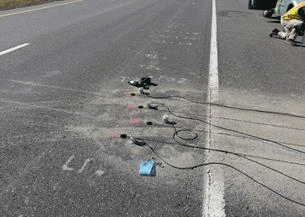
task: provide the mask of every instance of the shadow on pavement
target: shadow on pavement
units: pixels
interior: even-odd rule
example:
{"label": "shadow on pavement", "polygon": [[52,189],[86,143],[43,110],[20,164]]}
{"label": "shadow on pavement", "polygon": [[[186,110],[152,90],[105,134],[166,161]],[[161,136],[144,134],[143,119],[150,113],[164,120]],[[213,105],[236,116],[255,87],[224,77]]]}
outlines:
{"label": "shadow on pavement", "polygon": [[302,42],[297,42],[299,41],[292,43],[286,40],[282,39],[278,37],[272,37],[269,39],[273,39],[282,40],[284,44],[285,44],[295,47],[305,47],[305,44]]}
{"label": "shadow on pavement", "polygon": [[269,23],[280,23],[280,20],[273,20],[271,21],[266,21]]}
{"label": "shadow on pavement", "polygon": [[281,17],[271,17],[267,19],[280,20]]}
{"label": "shadow on pavement", "polygon": [[292,45],[295,47],[305,47],[305,44],[300,42],[297,42]]}

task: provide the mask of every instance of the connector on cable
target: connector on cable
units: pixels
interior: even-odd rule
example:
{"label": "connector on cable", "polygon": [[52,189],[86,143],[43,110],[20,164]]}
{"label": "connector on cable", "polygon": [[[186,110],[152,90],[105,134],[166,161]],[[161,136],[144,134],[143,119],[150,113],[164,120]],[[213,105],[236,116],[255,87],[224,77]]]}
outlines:
{"label": "connector on cable", "polygon": [[149,93],[148,92],[144,92],[144,91],[143,87],[140,87],[139,89],[139,93],[143,95],[149,95]]}
{"label": "connector on cable", "polygon": [[139,146],[144,146],[147,144],[145,142],[141,141],[135,137],[130,135],[131,136],[129,136],[131,141],[135,144]]}
{"label": "connector on cable", "polygon": [[151,109],[158,110],[158,105],[153,105],[153,103],[148,103],[147,106],[147,108]]}
{"label": "connector on cable", "polygon": [[163,117],[163,122],[167,124],[173,125],[177,124],[177,123],[171,120],[168,114],[165,114]]}

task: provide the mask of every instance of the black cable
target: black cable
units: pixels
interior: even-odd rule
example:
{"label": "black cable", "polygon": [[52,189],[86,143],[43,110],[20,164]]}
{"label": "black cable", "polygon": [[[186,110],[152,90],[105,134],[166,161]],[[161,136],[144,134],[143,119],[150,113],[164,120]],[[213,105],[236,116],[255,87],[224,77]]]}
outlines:
{"label": "black cable", "polygon": [[[157,157],[166,164],[176,169],[192,169],[192,170],[199,167],[210,165],[214,165],[216,164],[225,166],[229,167],[234,170],[235,170],[240,173],[247,177],[256,183],[262,186],[276,194],[289,201],[297,204],[303,206],[305,206],[305,204],[299,202],[291,199],[281,194],[269,187],[258,181],[252,177],[238,169],[230,165],[224,163],[216,162],[204,163],[189,167],[178,167],[171,164],[164,160],[150,145],[146,144]],[[282,172],[268,166],[257,161],[247,158],[241,154],[238,154],[233,152],[221,150],[207,148],[194,146],[191,146],[183,144],[181,145],[189,147],[204,149],[207,150],[223,152],[227,154],[231,154],[240,157],[257,164],[267,168],[280,174],[284,176],[302,184],[305,184],[305,182],[299,180],[293,177],[289,176]],[[175,126],[172,127],[175,129],[175,133],[173,136],[177,134],[178,131],[176,130]],[[180,143],[175,140],[178,144],[182,144]],[[189,140],[193,140],[191,139],[186,139]]]}
{"label": "black cable", "polygon": [[[236,155],[242,157],[246,157],[261,158],[261,159],[277,161],[284,163],[289,163],[304,166],[304,164],[303,164],[292,162],[285,161],[276,159],[272,159],[256,156],[243,154],[217,149],[206,148],[202,147],[186,145],[178,142],[175,138],[175,136],[179,137],[180,139],[187,140],[193,140],[197,138],[199,134],[195,133],[196,135],[194,138],[186,139],[179,136],[178,133],[182,131],[193,131],[188,129],[180,130],[177,131],[176,127],[174,125],[170,125],[174,128],[175,132],[173,136],[174,141],[179,144],[187,147],[196,148],[213,151],[222,152],[228,154]],[[179,118],[182,118],[194,120],[198,120],[210,125],[213,126],[226,130],[232,131],[236,133],[242,134],[253,138],[260,139],[264,141],[268,141],[284,147],[298,152],[305,153],[305,152],[301,151],[297,149],[290,148],[289,146],[286,146],[278,142],[259,137],[249,134],[238,131],[225,128],[211,124],[200,119],[195,118],[183,117],[175,115],[172,111],[170,111],[169,107],[162,103],[153,103],[165,106],[169,113],[170,113]],[[302,183],[304,182],[297,180],[298,181]],[[290,178],[294,179],[293,177]]]}
{"label": "black cable", "polygon": [[223,127],[209,123],[200,119],[194,118],[190,118],[186,117],[178,116],[172,113],[175,117],[181,118],[185,118],[195,120],[197,120],[204,123],[217,128],[228,131],[236,133],[247,136],[264,141],[270,142],[280,146],[284,147],[293,151],[298,152],[304,154],[305,154],[305,152],[301,150],[289,147],[290,146],[284,145],[276,141],[268,139],[261,137],[260,137],[250,134],[235,130]]}
{"label": "black cable", "polygon": [[[161,160],[166,164],[174,168],[179,169],[196,169],[194,168],[210,165],[217,165],[215,164],[226,166],[242,174],[250,179],[256,183],[262,186],[276,194],[289,201],[297,204],[305,207],[305,204],[299,202],[291,199],[281,194],[269,187],[258,181],[252,177],[238,169],[232,166],[225,163],[217,162],[204,163],[190,167],[178,167],[171,164],[166,161],[160,156],[158,154],[151,146],[145,143],[157,157]],[[199,134],[195,133],[195,137],[187,139],[181,137],[177,134],[182,131],[193,131],[188,129],[182,130],[177,130],[173,123],[172,126],[174,128],[175,132],[173,136],[174,141],[179,144],[188,147],[197,148],[214,151],[222,152],[227,154],[231,154],[242,158],[274,171],[286,177],[296,181],[302,184],[305,184],[305,182],[299,180],[295,178],[285,174],[282,172],[268,166],[257,161],[245,157],[245,155],[232,152],[223,150],[213,149],[195,146],[186,145],[179,142],[175,139],[175,135],[176,136],[183,140],[193,140],[197,138]],[[175,116],[175,117],[200,121],[209,125],[225,130],[237,133],[248,136],[254,138],[274,143],[283,147],[305,154],[303,151],[296,149],[291,148],[275,141],[270,140],[266,139],[246,133],[226,128],[209,123],[200,119],[194,118],[184,117],[175,115],[166,105],[161,103],[157,103],[157,104],[163,105],[167,108],[168,112]],[[290,116],[304,118],[303,116],[298,116],[291,114],[275,112],[247,109],[233,107],[212,103],[200,103],[203,104],[207,104],[219,106],[236,109],[251,111],[268,113],[285,115]],[[177,96],[177,97],[185,99],[189,101],[194,102],[183,97]],[[170,97],[162,97],[165,98],[172,98]],[[176,96],[171,96],[174,97]],[[150,97],[153,98],[155,97]],[[196,102],[199,103],[201,102]]]}
{"label": "black cable", "polygon": [[186,98],[182,96],[169,96],[159,97],[148,95],[146,96],[153,99],[165,99],[176,98],[180,98],[193,103],[200,104],[204,104],[208,105],[221,107],[238,110],[256,112],[263,113],[280,115],[289,116],[293,117],[300,118],[304,119],[305,117],[305,116],[293,114],[287,113],[270,111],[254,109],[244,108],[231,106],[215,103],[207,102],[203,102],[191,100]]}
{"label": "black cable", "polygon": [[[227,154],[229,154],[234,155],[252,162],[267,168],[274,171],[295,181],[305,185],[305,182],[304,182],[286,174],[280,171],[270,167],[264,164],[254,160],[248,158],[243,154],[236,153],[234,152],[217,149],[214,149],[202,147],[188,145],[178,142],[175,138],[175,137],[179,131],[184,131],[182,130],[176,130],[175,126],[173,126],[175,132],[173,135],[173,137],[174,141],[180,145],[193,148],[197,148],[205,150],[220,152]],[[198,137],[197,136],[193,139],[185,139],[181,137],[178,137],[184,140],[193,140]]]}
{"label": "black cable", "polygon": [[[183,146],[192,148],[205,150],[210,151],[222,152],[226,154],[232,154],[240,156],[255,158],[271,161],[274,161],[282,163],[293,164],[300,166],[305,166],[305,164],[289,161],[282,160],[271,158],[264,157],[252,155],[240,153],[232,152],[219,149],[214,149],[197,146],[193,146],[184,144],[179,144]],[[156,139],[152,140],[145,138],[138,138],[141,140],[149,141],[158,142]],[[169,144],[175,144],[175,143],[172,143],[161,141],[162,143]],[[176,143],[178,143],[180,142],[178,142],[175,140]]]}
{"label": "black cable", "polygon": [[[221,152],[228,154],[230,154],[245,158],[246,157],[251,157],[277,161],[285,163],[290,163],[304,166],[304,164],[301,164],[293,162],[289,162],[281,160],[275,159],[271,159],[257,156],[249,155],[238,153],[222,150],[218,149],[214,149],[202,147],[194,146],[187,145],[179,142],[175,139],[175,136],[179,137],[180,139],[187,140],[193,140],[197,138],[199,134],[195,133],[196,135],[194,138],[186,139],[179,136],[178,133],[182,131],[193,131],[188,129],[180,130],[177,131],[176,127],[174,125],[170,125],[174,128],[175,132],[173,135],[173,140],[177,143],[183,146],[194,148],[202,149],[207,150]],[[243,132],[233,130],[233,132],[235,132],[256,138],[267,141],[275,143],[290,149],[304,153],[305,152],[299,151],[301,150],[291,148],[275,141],[269,140],[248,134],[242,133]],[[216,127],[218,127],[220,126],[213,125],[199,119],[184,117],[179,116],[175,115],[172,111],[170,111],[169,107],[164,104],[160,103],[154,103],[157,104],[162,105],[166,107],[169,113],[170,113],[177,117],[182,118],[196,120],[198,120]],[[221,127],[221,128],[226,130],[230,130],[232,129],[223,128]],[[302,181],[296,180],[299,182],[303,183]],[[295,178],[291,177],[289,177],[293,179]],[[281,173],[280,171],[277,172]],[[269,167],[267,166],[266,166],[267,168]]]}
{"label": "black cable", "polygon": [[[223,150],[218,149],[214,149],[202,147],[187,145],[179,142],[175,139],[175,135],[176,136],[183,140],[193,140],[197,138],[199,134],[195,133],[195,137],[186,139],[179,136],[178,133],[182,131],[193,131],[188,129],[182,130],[177,130],[175,126],[173,124],[172,126],[175,131],[174,135],[173,133],[173,138],[175,142],[183,146],[213,151],[221,152],[227,154],[231,154],[239,157],[267,168],[284,176],[295,181],[305,185],[305,182],[304,182],[286,174],[269,166],[259,162],[252,159],[247,158],[245,154],[241,154]],[[203,166],[216,164],[220,164],[231,168],[239,172],[252,180],[262,186],[280,196],[290,201],[300,205],[305,206],[305,204],[299,202],[291,199],[277,192],[271,188],[256,180],[252,177],[245,173],[230,165],[223,163],[211,162],[213,163],[206,163],[197,165],[190,167],[178,167],[168,163],[163,158],[158,155],[152,147],[148,145],[155,155],[168,165],[174,168],[179,169],[192,169]],[[162,104],[163,105],[167,108],[168,112],[179,118],[183,118],[195,120],[199,120],[201,119],[190,118],[178,116],[175,115],[166,105]],[[249,156],[251,157],[255,157],[257,156]],[[157,103],[160,104],[161,106],[161,103]]]}
{"label": "black cable", "polygon": [[[183,146],[195,148],[198,148],[213,151],[220,152],[228,154],[230,154],[243,158],[247,160],[255,163],[265,167],[291,179],[296,181],[302,184],[305,184],[305,182],[299,180],[293,177],[287,175],[280,171],[270,167],[257,161],[250,159],[246,157],[242,154],[232,152],[218,149],[205,148],[201,147],[187,145],[179,142],[175,139],[175,135],[176,136],[183,140],[193,140],[197,138],[198,134],[196,132],[196,136],[194,138],[188,139],[183,138],[178,135],[179,132],[184,131],[192,131],[190,130],[178,130],[178,132],[176,128],[173,124],[172,127],[174,128],[175,132],[173,135],[173,140],[177,143]],[[169,108],[166,105],[162,104],[167,108],[170,113],[177,117],[179,117],[172,113]],[[205,123],[208,123],[204,121],[202,121]],[[180,117],[181,118],[186,118],[184,117]],[[201,120],[199,119],[194,119],[197,120]],[[194,120],[193,118],[190,119]],[[286,147],[285,145],[284,147]]]}
{"label": "black cable", "polygon": [[281,194],[269,187],[258,181],[252,177],[240,170],[228,164],[219,162],[215,162],[205,163],[189,167],[178,167],[171,164],[166,161],[156,153],[156,152],[151,146],[147,145],[156,156],[162,161],[166,164],[176,169],[193,169],[204,166],[211,165],[222,165],[230,168],[242,174],[250,179],[256,183],[267,189],[281,197],[289,201],[305,207],[305,204],[294,200],[287,197]]}
{"label": "black cable", "polygon": [[[270,142],[275,144],[300,153],[305,154],[305,152],[297,149],[292,148],[288,146],[282,144],[278,142],[268,139],[260,137],[250,134],[235,130],[227,128],[212,124],[203,120],[197,118],[187,117],[180,116],[176,115],[171,111],[170,110],[166,105],[162,103],[157,103],[160,105],[162,105],[166,107],[169,113],[170,113],[176,117],[185,119],[196,120],[204,123],[211,126],[224,130],[236,133],[250,137],[264,141]],[[156,102],[155,104],[157,104]]]}

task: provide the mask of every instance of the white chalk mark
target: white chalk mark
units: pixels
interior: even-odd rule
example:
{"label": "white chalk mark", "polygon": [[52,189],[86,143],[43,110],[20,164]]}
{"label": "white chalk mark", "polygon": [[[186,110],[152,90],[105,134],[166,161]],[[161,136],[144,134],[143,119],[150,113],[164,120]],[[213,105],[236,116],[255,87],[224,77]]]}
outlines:
{"label": "white chalk mark", "polygon": [[177,79],[177,83],[190,83],[191,81],[189,79],[181,78],[178,80]]}
{"label": "white chalk mark", "polygon": [[145,57],[152,59],[157,59],[157,54],[145,54]]}
{"label": "white chalk mark", "polygon": [[159,71],[161,69],[153,65],[141,65],[140,63],[139,67],[147,70],[155,70]]}
{"label": "white chalk mark", "polygon": [[172,77],[168,77],[167,79],[169,83],[172,82],[176,82],[176,79]]}
{"label": "white chalk mark", "polygon": [[24,201],[26,205],[29,205],[30,200],[29,197],[25,196],[25,200]]}
{"label": "white chalk mark", "polygon": [[75,170],[73,169],[74,168],[68,167],[68,165],[72,160],[74,157],[74,153],[66,162],[62,167],[63,170],[71,171]]}
{"label": "white chalk mark", "polygon": [[126,78],[127,77],[121,76],[120,75],[121,79],[121,82],[124,82]]}
{"label": "white chalk mark", "polygon": [[29,43],[25,43],[14,47],[1,52],[0,51],[0,56],[11,52],[21,48],[29,45]]}
{"label": "white chalk mark", "polygon": [[98,176],[102,176],[105,172],[101,170],[98,170],[94,173]]}
{"label": "white chalk mark", "polygon": [[187,36],[183,38],[186,40],[196,40],[196,38],[195,37],[191,37]]}
{"label": "white chalk mark", "polygon": [[84,172],[83,171],[87,164],[93,160],[93,159],[90,158],[85,160],[83,165],[79,171],[78,169],[78,173]]}

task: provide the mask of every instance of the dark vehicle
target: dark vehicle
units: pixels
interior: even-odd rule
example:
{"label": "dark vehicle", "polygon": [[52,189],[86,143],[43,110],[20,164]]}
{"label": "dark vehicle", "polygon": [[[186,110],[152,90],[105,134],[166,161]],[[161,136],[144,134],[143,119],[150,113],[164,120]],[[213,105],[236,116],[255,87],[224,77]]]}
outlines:
{"label": "dark vehicle", "polygon": [[[296,4],[290,0],[291,4],[289,4],[289,1],[281,0],[249,0],[248,7],[248,9],[261,10],[263,10],[263,16],[267,18],[270,18],[273,14],[280,15],[281,15],[283,10],[286,5],[289,5],[285,8],[285,12],[290,9]],[[296,1],[299,2],[300,2],[300,0]]]}

